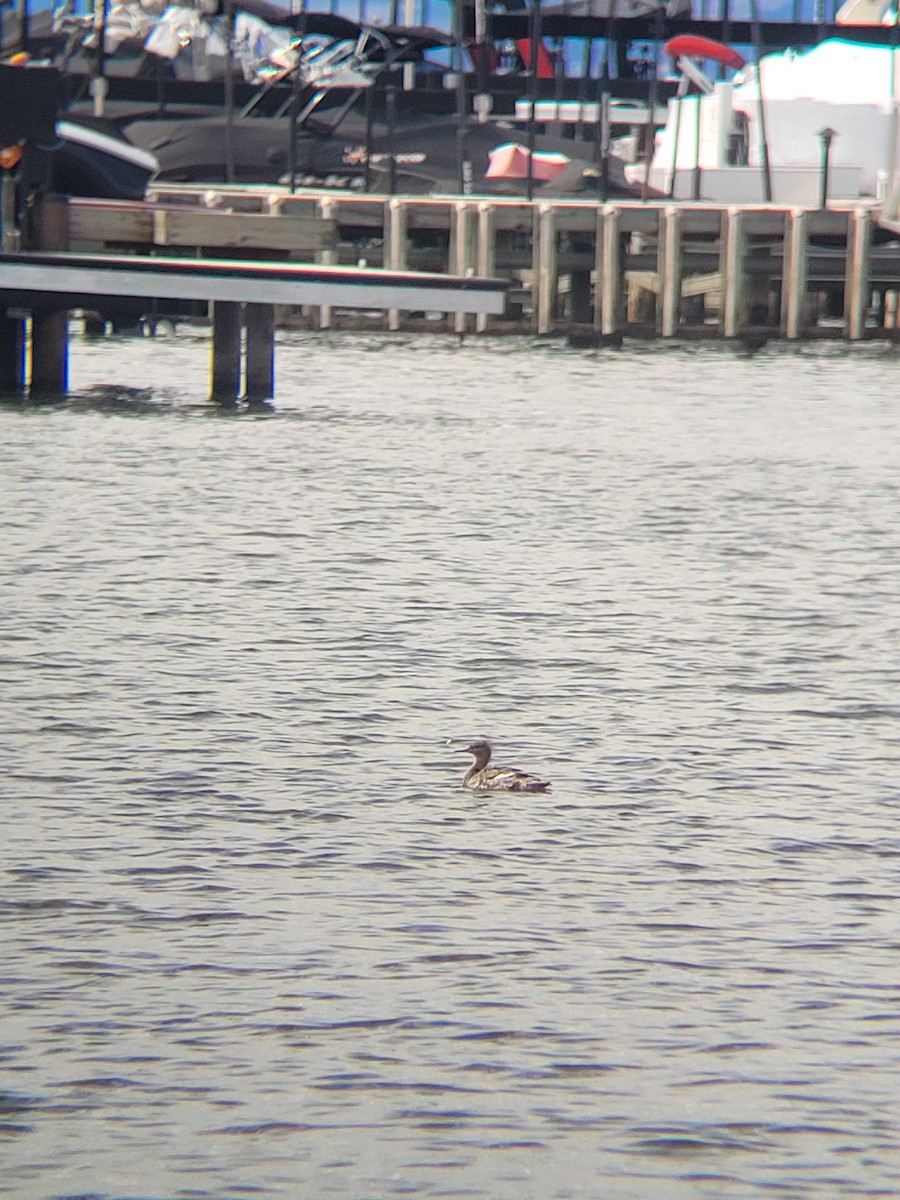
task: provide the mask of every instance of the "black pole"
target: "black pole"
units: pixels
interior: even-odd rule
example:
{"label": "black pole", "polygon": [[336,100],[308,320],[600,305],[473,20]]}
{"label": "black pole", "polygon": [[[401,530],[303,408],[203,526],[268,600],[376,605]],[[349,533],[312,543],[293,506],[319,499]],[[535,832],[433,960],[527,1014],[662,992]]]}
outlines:
{"label": "black pole", "polygon": [[[300,63],[302,56],[306,30],[306,7],[305,0],[300,0],[299,21],[296,30],[296,46],[297,62],[291,75],[290,81],[292,94],[288,109],[287,127],[288,131],[288,158],[289,190],[292,195],[296,187],[297,161],[297,118],[300,108],[301,72]],[[290,12],[294,15],[292,0]]]}
{"label": "black pole", "polygon": [[584,58],[582,64],[582,71],[578,83],[578,120],[576,125],[574,137],[576,142],[581,142],[584,137],[584,124],[585,108],[588,98],[588,85],[591,68],[594,42],[593,38],[585,38]]}
{"label": "black pole", "polygon": [[[730,0],[724,0],[722,28],[722,38],[725,44],[730,44],[731,36],[731,23]],[[726,64],[720,62],[718,72],[718,76],[721,81],[725,78],[726,70]]]}
{"label": "black pole", "polygon": [[676,105],[674,125],[674,146],[672,154],[671,176],[667,193],[668,198],[674,199],[676,191],[678,162],[678,154],[682,116],[683,96],[679,94],[675,98],[674,102]]}
{"label": "black pole", "polygon": [[836,131],[827,126],[819,132],[821,148],[821,167],[820,186],[819,209],[825,210],[827,203],[829,184],[830,147]]}
{"label": "black pole", "polygon": [[97,28],[98,42],[95,69],[95,79],[105,83],[106,51],[105,41],[108,16],[109,0],[101,0],[100,11],[100,19]]}
{"label": "black pole", "polygon": [[462,0],[456,0],[454,8],[454,53],[456,61],[455,75],[456,79],[455,97],[456,101],[457,145],[457,177],[458,193],[465,194],[470,190],[471,174],[467,164],[468,136],[468,111],[466,77],[464,67],[464,17]]}
{"label": "black pole", "polygon": [[527,200],[532,201],[534,194],[534,156],[536,144],[536,105],[538,97],[538,88],[539,52],[541,40],[541,0],[532,0],[529,12],[529,41],[530,53],[529,76],[529,113],[527,133],[528,158],[527,167],[526,192]]}
{"label": "black pole", "polygon": [[393,75],[393,68],[389,68],[386,90],[386,120],[388,140],[388,194],[394,196],[396,189],[396,166],[395,143],[396,117],[396,90]]}
{"label": "black pole", "polygon": [[768,142],[766,128],[766,121],[761,68],[762,42],[758,0],[751,0],[751,26],[757,73],[759,137],[760,141],[760,161],[762,173],[763,197],[765,202],[772,202],[772,189]]}
{"label": "black pole", "polygon": [[233,183],[235,174],[234,139],[234,80],[233,76],[234,58],[233,36],[234,32],[234,0],[225,0],[224,15],[224,29],[226,49],[224,88],[225,112],[225,175],[227,183]]}
{"label": "black pole", "polygon": [[599,199],[605,203],[609,197],[609,174],[610,137],[609,116],[610,92],[610,75],[609,68],[611,47],[617,40],[616,16],[617,0],[612,0],[606,22],[604,34],[604,43],[603,66],[599,78],[599,85],[597,91],[597,122],[595,139],[596,155],[596,163],[599,167]]}
{"label": "black pole", "polygon": [[371,159],[373,148],[374,106],[374,92],[377,82],[373,82],[371,86],[366,89],[364,101],[365,119],[365,153],[363,187],[364,192],[368,193],[371,189]]}
{"label": "black pole", "polygon": [[663,10],[659,7],[654,14],[654,37],[655,53],[648,95],[648,104],[649,108],[644,151],[645,163],[641,191],[641,200],[647,201],[649,193],[649,176],[655,148],[656,128],[655,118],[658,96],[659,49],[663,33]]}
{"label": "black pole", "polygon": [[29,0],[19,0],[17,7],[18,29],[18,37],[19,49],[23,52],[30,53],[30,23]]}
{"label": "black pole", "polygon": [[700,162],[701,142],[701,114],[702,95],[698,94],[696,98],[695,127],[695,162],[692,174],[692,200],[699,201],[701,192],[701,166]]}

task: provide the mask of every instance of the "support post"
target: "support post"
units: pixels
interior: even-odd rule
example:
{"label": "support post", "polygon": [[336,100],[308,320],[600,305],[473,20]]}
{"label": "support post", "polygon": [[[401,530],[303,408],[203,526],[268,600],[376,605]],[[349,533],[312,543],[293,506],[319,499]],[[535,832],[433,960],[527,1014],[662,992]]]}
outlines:
{"label": "support post", "polygon": [[602,252],[602,276],[600,282],[601,310],[600,336],[606,338],[615,336],[619,331],[621,307],[621,251],[619,231],[620,217],[619,210],[612,206],[608,206],[603,209]]}
{"label": "support post", "polygon": [[786,242],[781,295],[783,335],[789,340],[800,340],[804,331],[804,311],[808,281],[808,211],[794,207],[786,216]]}
{"label": "support post", "polygon": [[246,333],[246,383],[245,396],[248,402],[263,403],[273,400],[275,383],[274,358],[275,311],[273,305],[248,303],[245,311]]}
{"label": "support post", "polygon": [[51,195],[43,195],[36,200],[31,215],[31,227],[30,248],[47,251],[68,249],[70,237],[68,200],[65,196]]}
{"label": "support post", "polygon": [[[485,278],[492,277],[495,271],[496,253],[495,205],[489,201],[479,203],[478,210],[478,276]],[[476,332],[483,332],[488,328],[488,314],[481,313],[476,315]]]}
{"label": "support post", "polygon": [[210,399],[224,404],[235,403],[240,392],[241,358],[241,305],[236,302],[215,301],[212,306],[212,331]]}
{"label": "support post", "polygon": [[[387,261],[385,265],[390,269],[397,271],[406,269],[407,261],[408,205],[402,200],[393,197],[388,201],[386,218],[387,250]],[[391,309],[386,316],[389,331],[397,331],[400,327],[400,310]]]}
{"label": "support post", "polygon": [[570,277],[569,300],[569,318],[574,325],[588,325],[591,321],[591,287],[590,272],[585,270],[572,270]]}
{"label": "support post", "polygon": [[68,313],[64,311],[33,312],[31,335],[31,371],[30,392],[33,397],[55,397],[65,395],[68,387]]}
{"label": "support post", "polygon": [[744,262],[745,252],[744,215],[740,209],[732,207],[727,209],[723,215],[724,229],[722,260],[723,294],[721,323],[723,336],[728,339],[738,336],[743,322],[745,294],[745,275]]}
{"label": "support post", "polygon": [[602,329],[602,284],[605,269],[604,246],[605,214],[603,207],[598,207],[595,224],[594,253],[593,321],[594,333],[600,334]]}
{"label": "support post", "polygon": [[676,205],[666,207],[661,216],[663,239],[662,252],[659,265],[661,294],[661,318],[660,331],[663,338],[672,338],[677,335],[678,329],[681,289],[681,211]]}
{"label": "support post", "polygon": [[[475,226],[474,219],[476,210],[474,204],[463,202],[456,202],[451,211],[451,270],[460,277],[472,274],[474,253],[473,235]],[[467,332],[469,316],[464,313],[456,313],[454,317],[454,331],[459,334]]]}
{"label": "support post", "polygon": [[0,313],[0,394],[13,395],[23,392],[25,381],[25,369],[24,352],[25,348],[23,320]]}
{"label": "support post", "polygon": [[862,340],[865,335],[865,322],[870,294],[869,272],[872,230],[872,218],[870,210],[861,208],[853,211],[850,217],[847,242],[845,301],[845,316],[847,323],[847,335],[850,341]]}
{"label": "support post", "polygon": [[883,323],[884,329],[892,332],[896,330],[900,308],[898,304],[898,292],[894,289],[889,289],[885,292],[884,299],[884,318]]}
{"label": "support post", "polygon": [[[335,214],[335,202],[329,198],[323,198],[318,201],[318,215],[324,221],[332,222]],[[332,305],[320,305],[318,312],[318,327],[322,329],[332,328]],[[337,261],[337,254],[332,247],[319,252],[318,261],[325,265],[334,265]]]}
{"label": "support post", "polygon": [[[57,396],[66,394],[68,386],[68,312],[64,310],[39,310],[32,314],[30,390],[33,396]],[[32,212],[31,242],[37,250],[67,250],[69,245],[69,212],[67,199],[61,196],[46,195],[38,198]]]}
{"label": "support post", "polygon": [[0,236],[0,249],[5,253],[14,253],[20,249],[20,230],[18,225],[17,214],[16,183],[11,173],[6,170],[0,179]]}
{"label": "support post", "polygon": [[558,281],[557,277],[558,265],[555,210],[551,204],[541,203],[534,209],[533,290],[532,300],[536,333],[540,335],[552,333],[554,308]]}

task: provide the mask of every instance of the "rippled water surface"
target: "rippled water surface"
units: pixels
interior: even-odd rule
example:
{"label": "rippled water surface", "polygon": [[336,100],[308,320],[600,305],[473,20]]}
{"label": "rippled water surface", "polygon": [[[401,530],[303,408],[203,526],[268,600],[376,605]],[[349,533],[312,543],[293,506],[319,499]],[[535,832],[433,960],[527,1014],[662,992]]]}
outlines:
{"label": "rippled water surface", "polygon": [[[0,1194],[21,1200],[221,1197],[480,1197],[491,1200],[896,1196],[900,1193],[900,658],[900,359],[882,352],[766,351],[750,359],[720,349],[583,353],[548,344],[301,335],[281,345],[276,415],[220,414],[204,403],[208,353],[198,337],[76,345],[69,406],[2,405],[0,784],[4,816],[0,1013]],[[458,786],[467,761],[452,746],[477,734],[494,740],[498,758],[552,777],[549,796],[478,796]]]}

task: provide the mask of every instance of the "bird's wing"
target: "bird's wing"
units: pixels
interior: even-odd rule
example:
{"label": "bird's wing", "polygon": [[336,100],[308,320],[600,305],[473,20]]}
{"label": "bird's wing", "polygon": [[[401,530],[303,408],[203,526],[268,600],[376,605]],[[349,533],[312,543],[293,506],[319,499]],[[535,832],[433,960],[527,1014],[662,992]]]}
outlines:
{"label": "bird's wing", "polygon": [[536,776],[513,768],[495,768],[490,771],[489,775],[490,785],[504,790],[517,791],[544,790],[550,785]]}

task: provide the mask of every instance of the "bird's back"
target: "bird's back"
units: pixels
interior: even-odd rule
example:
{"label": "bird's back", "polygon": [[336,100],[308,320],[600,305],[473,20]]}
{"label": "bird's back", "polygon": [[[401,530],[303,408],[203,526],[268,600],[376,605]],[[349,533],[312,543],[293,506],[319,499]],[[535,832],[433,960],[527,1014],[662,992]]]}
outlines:
{"label": "bird's back", "polygon": [[475,775],[468,783],[469,787],[482,790],[537,793],[546,792],[550,787],[550,783],[534,775],[511,768],[500,767],[496,768],[487,767]]}

